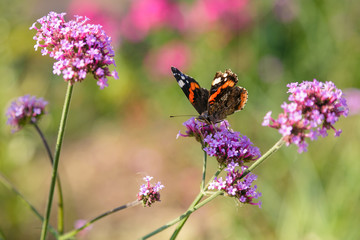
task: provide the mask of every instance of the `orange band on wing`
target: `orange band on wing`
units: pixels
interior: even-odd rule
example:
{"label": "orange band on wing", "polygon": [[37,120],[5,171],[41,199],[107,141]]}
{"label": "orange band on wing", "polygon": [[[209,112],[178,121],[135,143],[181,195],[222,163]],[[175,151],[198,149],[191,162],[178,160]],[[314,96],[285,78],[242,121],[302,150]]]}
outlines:
{"label": "orange band on wing", "polygon": [[194,82],[192,82],[190,83],[189,96],[189,101],[192,103],[194,103],[194,94],[193,90],[200,88],[200,86]]}
{"label": "orange band on wing", "polygon": [[236,84],[235,83],[234,81],[228,81],[226,82],[222,85],[222,86],[218,88],[216,92],[211,95],[208,100],[209,104],[210,102],[214,102],[216,97],[220,94],[221,90],[226,88],[228,87],[232,87]]}
{"label": "orange band on wing", "polygon": [[243,93],[242,91],[240,98],[241,98],[241,101],[237,109],[237,110],[241,110],[245,107],[248,97],[248,93],[246,89],[243,89]]}

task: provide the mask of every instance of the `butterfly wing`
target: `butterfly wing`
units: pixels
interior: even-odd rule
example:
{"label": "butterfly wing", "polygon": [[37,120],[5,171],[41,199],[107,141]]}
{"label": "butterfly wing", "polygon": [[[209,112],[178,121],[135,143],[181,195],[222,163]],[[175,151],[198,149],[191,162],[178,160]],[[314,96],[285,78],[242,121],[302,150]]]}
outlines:
{"label": "butterfly wing", "polygon": [[210,90],[210,95],[208,101],[208,112],[209,116],[212,116],[213,121],[216,122],[220,121],[226,118],[227,115],[230,115],[237,111],[242,110],[247,102],[248,94],[247,90],[243,87],[235,86],[238,81],[238,76],[229,69],[224,72],[226,73],[218,72],[216,73]]}
{"label": "butterfly wing", "polygon": [[171,69],[175,78],[176,79],[178,84],[183,91],[190,102],[194,107],[200,115],[205,111],[207,110],[208,104],[209,92],[206,88],[201,88],[197,81],[191,77],[186,75],[176,68],[175,67],[171,67]]}

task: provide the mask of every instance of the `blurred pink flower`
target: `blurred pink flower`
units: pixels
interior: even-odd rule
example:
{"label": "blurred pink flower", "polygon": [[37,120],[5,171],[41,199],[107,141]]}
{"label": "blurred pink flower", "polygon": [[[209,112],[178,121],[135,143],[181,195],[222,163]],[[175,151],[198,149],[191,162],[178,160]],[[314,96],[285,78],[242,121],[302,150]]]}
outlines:
{"label": "blurred pink flower", "polygon": [[103,26],[103,28],[112,39],[112,44],[113,42],[114,47],[118,47],[120,35],[119,24],[119,20],[115,13],[112,13],[107,5],[95,0],[72,0],[69,5],[68,10],[70,16],[77,15],[85,16],[90,18],[90,23],[95,24],[99,24]]}
{"label": "blurred pink flower", "polygon": [[347,104],[349,108],[349,115],[356,115],[360,113],[360,89],[354,88],[344,89],[344,95],[347,102]]}
{"label": "blurred pink flower", "polygon": [[190,54],[190,50],[187,45],[180,42],[171,42],[159,48],[152,51],[145,57],[144,62],[149,71],[153,75],[168,76],[170,71],[171,66],[175,66],[182,69],[186,69],[187,66],[189,66]]}
{"label": "blurred pink flower", "polygon": [[229,0],[225,1],[221,0],[199,0],[190,8],[189,13],[187,27],[193,30],[198,31],[206,30],[209,28],[213,28],[214,24],[219,24],[220,28],[225,28],[233,30],[238,30],[248,23],[251,18],[246,10],[248,4],[248,0]]}
{"label": "blurred pink flower", "polygon": [[155,28],[164,27],[164,26],[174,28],[179,30],[182,29],[184,24],[183,17],[178,7],[175,3],[175,1],[163,0],[134,0],[132,4],[128,13],[124,18],[120,26],[122,33],[125,37],[131,41],[140,41],[145,38],[148,33]]}

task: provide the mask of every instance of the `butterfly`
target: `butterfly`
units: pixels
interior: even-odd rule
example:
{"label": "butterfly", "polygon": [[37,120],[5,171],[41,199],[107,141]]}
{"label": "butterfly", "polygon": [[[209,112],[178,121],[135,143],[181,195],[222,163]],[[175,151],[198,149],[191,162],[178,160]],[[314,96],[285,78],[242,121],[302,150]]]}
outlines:
{"label": "butterfly", "polygon": [[193,78],[183,73],[175,67],[170,67],[178,84],[185,94],[186,96],[199,114],[198,119],[210,123],[218,123],[225,119],[227,116],[243,109],[248,99],[248,93],[246,89],[239,86],[235,86],[238,81],[238,76],[229,69],[227,69],[224,73],[217,71],[211,85],[210,91],[204,88],[200,87],[199,83]]}

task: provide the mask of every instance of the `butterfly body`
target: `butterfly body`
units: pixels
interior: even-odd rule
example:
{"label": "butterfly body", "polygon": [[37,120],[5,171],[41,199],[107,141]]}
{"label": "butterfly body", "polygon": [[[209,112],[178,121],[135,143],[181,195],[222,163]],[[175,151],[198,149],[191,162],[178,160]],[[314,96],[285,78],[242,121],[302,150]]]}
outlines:
{"label": "butterfly body", "polygon": [[176,68],[172,66],[172,72],[178,83],[178,84],[194,107],[200,115],[199,115],[198,119],[210,123],[216,123],[221,121],[235,112],[243,109],[246,103],[248,97],[248,93],[246,89],[235,85],[238,81],[237,75],[228,69],[223,73],[219,71],[215,75],[210,90],[201,87],[196,80],[180,71]]}

